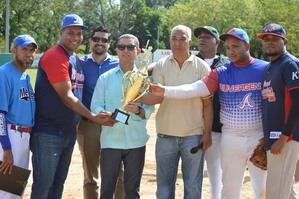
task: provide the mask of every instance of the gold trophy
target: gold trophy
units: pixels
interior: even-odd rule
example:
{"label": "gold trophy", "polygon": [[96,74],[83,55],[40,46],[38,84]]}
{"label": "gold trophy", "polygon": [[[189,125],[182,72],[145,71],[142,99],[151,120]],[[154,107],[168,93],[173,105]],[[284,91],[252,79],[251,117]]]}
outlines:
{"label": "gold trophy", "polygon": [[[152,47],[148,47],[148,48],[143,49],[143,53],[139,54],[136,58],[135,63],[137,70],[127,71],[123,76],[122,83],[123,97],[122,102],[123,100],[123,107],[131,101],[135,102],[148,92],[149,88],[150,82],[148,78],[148,73],[147,68],[150,62],[150,60],[152,56]],[[112,115],[112,118],[122,123],[127,124],[128,124],[128,120],[130,115],[126,112],[116,108]]]}

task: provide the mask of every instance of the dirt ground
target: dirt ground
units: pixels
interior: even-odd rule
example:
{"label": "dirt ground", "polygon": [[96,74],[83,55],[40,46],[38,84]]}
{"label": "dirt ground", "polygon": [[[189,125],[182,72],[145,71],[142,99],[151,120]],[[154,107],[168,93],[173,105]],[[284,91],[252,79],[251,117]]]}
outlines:
{"label": "dirt ground", "polygon": [[[147,144],[146,159],[145,166],[142,178],[141,187],[141,198],[148,199],[155,199],[156,183],[156,175],[155,152],[154,154],[156,137],[155,130],[155,115],[153,115],[149,121],[147,126],[151,137],[150,138]],[[83,177],[82,163],[80,153],[77,145],[76,144],[74,151],[72,160],[68,176],[64,188],[63,199],[83,199],[83,191],[82,187]],[[242,188],[241,197],[243,199],[253,199],[252,191],[249,177],[247,171]],[[181,171],[179,169],[176,185],[176,199],[183,199],[183,184]],[[209,199],[210,197],[209,183],[207,173],[205,169],[204,173],[203,188],[203,199]],[[24,199],[30,199],[30,194],[32,182],[32,175],[25,190]],[[297,183],[296,188],[297,194],[299,191],[299,186]]]}

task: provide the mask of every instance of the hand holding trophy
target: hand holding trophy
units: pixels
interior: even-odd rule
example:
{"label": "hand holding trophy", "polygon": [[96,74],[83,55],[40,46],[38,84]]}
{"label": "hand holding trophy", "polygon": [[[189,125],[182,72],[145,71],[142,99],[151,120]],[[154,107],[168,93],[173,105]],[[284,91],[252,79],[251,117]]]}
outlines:
{"label": "hand holding trophy", "polygon": [[128,124],[128,120],[130,115],[125,111],[122,111],[125,106],[130,102],[134,102],[136,101],[149,91],[150,82],[148,79],[147,65],[148,67],[152,54],[152,47],[147,47],[149,48],[143,49],[143,53],[139,54],[136,59],[135,61],[136,69],[138,70],[134,70],[126,72],[123,76],[122,84],[123,96],[123,105],[122,110],[118,109],[115,110],[112,115],[112,118],[122,123],[127,124]]}

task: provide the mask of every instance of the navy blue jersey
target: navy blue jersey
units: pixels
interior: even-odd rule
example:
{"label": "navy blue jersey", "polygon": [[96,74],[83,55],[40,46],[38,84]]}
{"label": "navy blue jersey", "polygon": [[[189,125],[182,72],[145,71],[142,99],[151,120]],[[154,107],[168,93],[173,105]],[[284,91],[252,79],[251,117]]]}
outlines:
{"label": "navy blue jersey", "polygon": [[53,84],[65,81],[71,81],[73,94],[79,99],[82,100],[84,77],[81,65],[82,63],[76,55],[69,56],[61,46],[58,45],[45,52],[40,61],[38,69],[35,87],[36,99],[36,120],[33,132],[55,133],[59,133],[61,135],[75,136],[76,132],[76,126],[81,116],[65,106],[52,86]]}
{"label": "navy blue jersey", "polygon": [[[264,135],[267,140],[267,148],[269,149],[272,144],[278,139],[280,134],[283,133],[291,105],[290,94],[289,92],[295,89],[299,89],[299,60],[293,56],[288,53],[285,53],[278,59],[272,62],[270,62],[265,73],[264,78],[262,94],[263,98],[263,123]],[[297,124],[297,128],[292,132],[290,132],[293,139],[299,141],[299,127]]]}

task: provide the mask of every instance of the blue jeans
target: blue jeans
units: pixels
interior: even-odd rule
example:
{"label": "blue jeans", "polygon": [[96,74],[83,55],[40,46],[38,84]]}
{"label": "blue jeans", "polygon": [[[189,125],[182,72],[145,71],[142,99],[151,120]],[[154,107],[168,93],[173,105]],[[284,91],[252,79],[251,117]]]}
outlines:
{"label": "blue jeans", "polygon": [[62,196],[64,185],[68,172],[69,167],[76,138],[75,136],[70,138],[61,136],[48,134],[39,132],[34,132],[31,138],[32,161],[33,171],[33,182],[31,195],[31,199],[60,199]]}
{"label": "blue jeans", "polygon": [[169,136],[158,134],[156,144],[156,149],[157,175],[157,194],[156,192],[157,199],[175,199],[175,186],[177,175],[178,165],[180,157],[182,160],[182,170],[184,185],[184,199],[201,199],[202,184],[203,176],[203,158],[204,154],[202,150],[199,150],[197,153],[193,154],[190,152],[191,148],[197,146],[201,137],[198,135],[194,136],[180,137]]}

